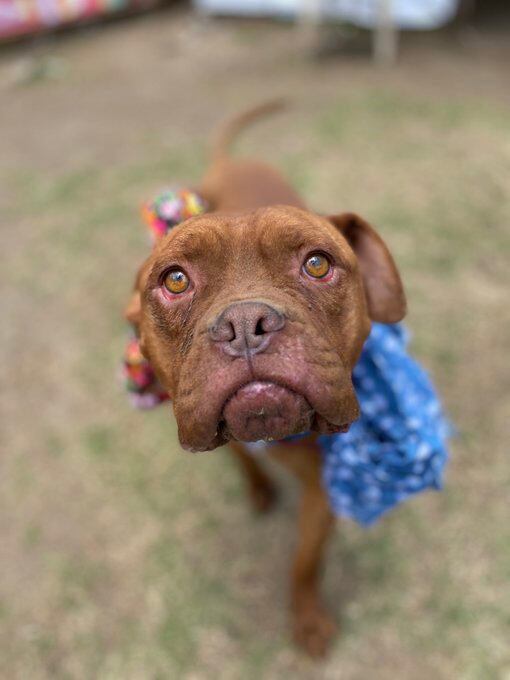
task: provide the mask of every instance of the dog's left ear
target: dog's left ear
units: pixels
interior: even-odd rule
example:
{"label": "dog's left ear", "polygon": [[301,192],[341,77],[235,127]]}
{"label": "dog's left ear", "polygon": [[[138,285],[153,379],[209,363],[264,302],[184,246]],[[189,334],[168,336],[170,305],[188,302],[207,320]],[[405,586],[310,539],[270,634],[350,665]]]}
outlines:
{"label": "dog's left ear", "polygon": [[141,295],[138,290],[134,290],[130,298],[128,303],[124,309],[124,317],[133,327],[138,328],[140,324],[141,320]]}
{"label": "dog's left ear", "polygon": [[357,257],[364,286],[369,315],[372,320],[384,323],[394,323],[400,321],[406,314],[406,299],[399,273],[390,252],[382,239],[369,223],[354,213],[344,213],[344,214],[329,216],[328,220],[339,229],[350,245]]}
{"label": "dog's left ear", "polygon": [[127,305],[124,309],[124,317],[134,328],[137,333],[141,323],[142,314],[141,295],[143,284],[143,278],[146,274],[146,267],[148,260],[145,260],[137,271],[132,292]]}

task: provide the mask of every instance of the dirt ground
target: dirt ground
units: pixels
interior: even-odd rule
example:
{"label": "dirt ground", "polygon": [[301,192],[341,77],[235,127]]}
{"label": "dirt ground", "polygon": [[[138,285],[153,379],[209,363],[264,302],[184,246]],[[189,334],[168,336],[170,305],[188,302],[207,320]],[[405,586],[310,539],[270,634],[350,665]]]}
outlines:
{"label": "dirt ground", "polygon": [[[308,59],[289,26],[223,22],[200,26],[183,12],[170,11],[0,53],[2,358],[0,458],[0,677],[8,679],[294,678],[341,679],[510,678],[509,361],[510,90],[508,86],[509,40],[497,31],[405,40],[397,68],[380,72],[366,58],[343,56],[320,62]],[[329,660],[317,666],[299,654],[290,644],[286,622],[286,572],[294,538],[297,491],[292,481],[274,469],[282,490],[279,508],[264,520],[251,517],[237,470],[223,451],[195,457],[180,451],[168,408],[141,415],[130,410],[117,375],[126,331],[120,313],[136,267],[149,247],[137,214],[139,203],[167,183],[189,183],[201,175],[209,131],[223,116],[274,94],[292,94],[294,110],[253,129],[240,143],[240,152],[260,154],[284,170],[316,210],[356,210],[377,224],[393,249],[407,286],[414,351],[432,372],[457,429],[445,492],[414,499],[368,532],[342,520],[331,549],[323,587],[342,629]]]}

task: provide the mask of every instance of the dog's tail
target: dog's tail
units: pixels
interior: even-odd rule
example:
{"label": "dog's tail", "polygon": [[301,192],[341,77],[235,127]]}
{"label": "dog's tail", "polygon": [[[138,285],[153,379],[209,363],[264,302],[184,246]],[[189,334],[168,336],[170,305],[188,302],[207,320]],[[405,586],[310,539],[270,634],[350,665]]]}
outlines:
{"label": "dog's tail", "polygon": [[289,101],[283,98],[278,98],[263,103],[239,114],[224,123],[214,137],[211,146],[211,154],[213,162],[228,157],[230,148],[235,138],[243,128],[262,117],[285,108],[289,105]]}

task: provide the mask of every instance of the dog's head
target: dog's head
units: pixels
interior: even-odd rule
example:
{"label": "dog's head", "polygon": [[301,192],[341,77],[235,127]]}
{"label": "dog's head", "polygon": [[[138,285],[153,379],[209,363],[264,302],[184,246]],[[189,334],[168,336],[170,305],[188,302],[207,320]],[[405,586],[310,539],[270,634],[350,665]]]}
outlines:
{"label": "dog's head", "polygon": [[351,380],[351,373],[370,328],[370,319],[392,324],[405,315],[405,298],[398,271],[384,242],[369,224],[352,213],[326,218],[293,207],[279,206],[261,209],[248,214],[205,214],[187,220],[162,238],[140,270],[126,316],[138,326],[142,350],[172,398],[182,447],[194,451],[214,449],[232,438],[245,441],[279,439],[311,429],[325,434],[345,430],[358,415],[358,406]]}

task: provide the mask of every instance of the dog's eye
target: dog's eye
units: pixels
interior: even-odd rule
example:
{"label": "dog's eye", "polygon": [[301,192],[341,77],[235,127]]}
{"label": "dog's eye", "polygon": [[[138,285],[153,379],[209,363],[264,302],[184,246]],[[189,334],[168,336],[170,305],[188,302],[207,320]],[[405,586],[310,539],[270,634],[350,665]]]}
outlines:
{"label": "dog's eye", "polygon": [[329,273],[331,266],[327,257],[319,253],[314,253],[307,258],[303,266],[306,273],[313,278],[323,278]]}
{"label": "dog's eye", "polygon": [[190,284],[188,276],[180,269],[173,269],[166,273],[163,280],[163,284],[168,291],[173,294],[179,294],[185,292],[188,288]]}

